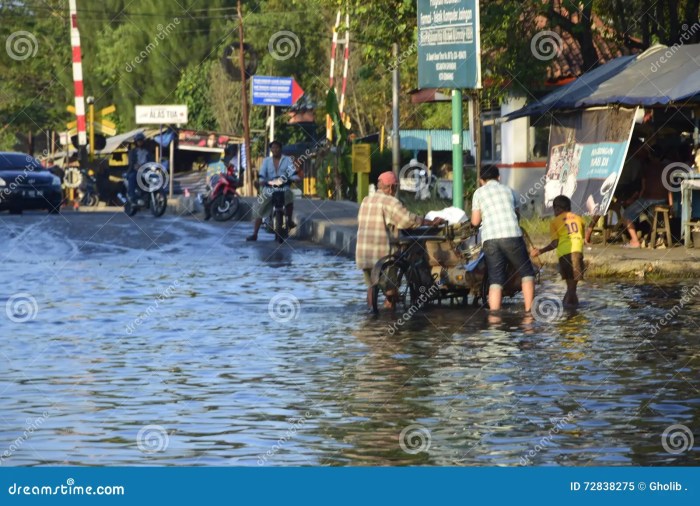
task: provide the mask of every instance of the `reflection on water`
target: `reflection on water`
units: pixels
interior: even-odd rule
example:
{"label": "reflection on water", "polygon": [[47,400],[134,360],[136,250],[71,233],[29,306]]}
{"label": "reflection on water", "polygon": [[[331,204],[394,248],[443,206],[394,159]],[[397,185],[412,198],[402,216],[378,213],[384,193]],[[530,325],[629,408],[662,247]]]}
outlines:
{"label": "reflection on water", "polygon": [[[6,294],[30,292],[39,305],[36,319],[17,325],[2,319],[5,340],[0,359],[0,453],[13,445],[5,465],[73,464],[92,465],[562,465],[700,465],[698,446],[675,456],[663,449],[661,433],[672,424],[683,424],[698,433],[700,422],[698,332],[699,300],[690,301],[653,335],[648,329],[679,302],[682,286],[586,282],[579,292],[586,305],[549,323],[523,317],[519,301],[507,308],[500,322],[489,322],[484,312],[471,308],[448,307],[421,312],[389,334],[395,319],[386,313],[373,318],[364,315],[362,277],[351,262],[315,248],[244,244],[241,236],[234,252],[224,246],[193,266],[187,254],[85,257],[68,262],[60,273],[61,283],[47,283],[47,273],[15,259],[9,266],[14,276],[5,276]],[[162,427],[154,452],[136,442],[145,426]],[[561,283],[548,279],[540,291],[563,296]],[[400,435],[408,426],[420,427],[411,441],[400,441]],[[31,423],[36,430],[21,438]]]}

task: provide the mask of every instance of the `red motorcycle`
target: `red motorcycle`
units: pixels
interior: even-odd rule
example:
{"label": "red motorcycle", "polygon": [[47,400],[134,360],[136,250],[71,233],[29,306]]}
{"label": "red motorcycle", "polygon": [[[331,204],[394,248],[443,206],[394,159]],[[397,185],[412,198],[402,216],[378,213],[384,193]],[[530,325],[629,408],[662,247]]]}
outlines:
{"label": "red motorcycle", "polygon": [[213,176],[210,183],[211,189],[209,193],[205,198],[204,203],[205,221],[212,217],[217,221],[225,221],[230,219],[237,213],[239,206],[239,197],[236,190],[239,186],[239,182],[234,173],[234,167],[228,167],[227,172]]}

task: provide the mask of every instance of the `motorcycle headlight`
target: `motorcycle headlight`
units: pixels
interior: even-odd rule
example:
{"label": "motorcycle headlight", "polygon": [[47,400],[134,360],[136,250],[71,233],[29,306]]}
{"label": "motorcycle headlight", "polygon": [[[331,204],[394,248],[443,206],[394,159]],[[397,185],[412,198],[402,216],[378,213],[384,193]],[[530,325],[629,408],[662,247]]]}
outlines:
{"label": "motorcycle headlight", "polygon": [[6,183],[4,179],[0,177],[0,187],[5,187],[6,185]]}
{"label": "motorcycle headlight", "polygon": [[[61,180],[58,176],[52,175],[52,186],[59,187],[61,186]],[[2,186],[1,183],[0,186]]]}

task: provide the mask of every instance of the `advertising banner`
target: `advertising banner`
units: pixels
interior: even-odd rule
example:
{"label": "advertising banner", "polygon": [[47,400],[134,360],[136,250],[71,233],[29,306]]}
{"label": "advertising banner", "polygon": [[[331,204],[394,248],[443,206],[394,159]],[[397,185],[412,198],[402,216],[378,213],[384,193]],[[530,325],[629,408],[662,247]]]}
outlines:
{"label": "advertising banner", "polygon": [[602,215],[606,213],[623,167],[633,128],[636,109],[611,108],[593,109],[555,114],[552,121],[550,135],[549,155],[545,180],[545,210],[551,211],[554,198],[559,195],[567,195],[572,201],[572,212],[582,215]]}

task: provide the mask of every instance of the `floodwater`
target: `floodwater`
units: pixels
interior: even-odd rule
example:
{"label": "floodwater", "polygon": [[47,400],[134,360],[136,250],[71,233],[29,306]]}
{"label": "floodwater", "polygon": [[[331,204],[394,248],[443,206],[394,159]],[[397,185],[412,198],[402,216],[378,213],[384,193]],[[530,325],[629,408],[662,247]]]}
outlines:
{"label": "floodwater", "polygon": [[[524,319],[518,300],[507,306],[501,322],[489,322],[484,312],[470,307],[431,308],[399,323],[396,314],[365,315],[362,277],[349,260],[298,241],[279,248],[264,233],[259,244],[244,243],[250,224],[206,224],[169,217],[136,216],[135,224],[120,214],[68,215],[48,223],[43,214],[0,218],[3,236],[0,312],[3,345],[0,351],[0,460],[3,465],[126,465],[187,466],[454,465],[476,466],[557,465],[700,465],[700,288],[695,281],[661,285],[650,282],[585,282],[580,289],[581,309]],[[552,275],[546,275],[537,293],[561,298],[564,286]]]}

